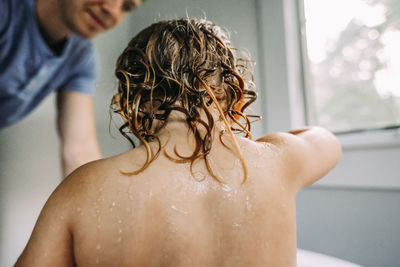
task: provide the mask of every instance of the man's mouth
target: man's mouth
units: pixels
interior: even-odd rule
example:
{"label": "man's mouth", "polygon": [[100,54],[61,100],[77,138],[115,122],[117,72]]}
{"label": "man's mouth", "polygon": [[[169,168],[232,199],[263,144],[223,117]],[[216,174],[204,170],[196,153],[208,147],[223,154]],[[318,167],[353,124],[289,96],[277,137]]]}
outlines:
{"label": "man's mouth", "polygon": [[100,26],[101,28],[106,29],[107,27],[106,25],[101,18],[100,18],[94,13],[90,10],[86,11],[88,12],[90,16],[96,24]]}

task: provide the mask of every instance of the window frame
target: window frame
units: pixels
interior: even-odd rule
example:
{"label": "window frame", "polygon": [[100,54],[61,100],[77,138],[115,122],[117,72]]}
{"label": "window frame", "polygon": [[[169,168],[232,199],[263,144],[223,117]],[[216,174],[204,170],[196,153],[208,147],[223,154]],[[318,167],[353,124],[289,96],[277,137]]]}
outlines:
{"label": "window frame", "polygon": [[[341,143],[345,148],[360,148],[386,146],[391,145],[395,146],[400,145],[400,125],[399,128],[389,129],[382,128],[366,129],[362,129],[353,131],[335,132]],[[304,78],[303,91],[305,95],[305,101],[309,99],[312,101],[313,96],[311,87],[309,65],[307,50],[306,29],[306,20],[304,10],[304,0],[297,0],[297,15],[298,27],[300,34],[300,52],[302,57],[303,73]],[[305,102],[305,121],[309,124],[316,122],[315,114],[315,110],[310,103]]]}
{"label": "window frame", "polygon": [[[303,39],[305,35],[305,31],[303,0],[256,0],[258,16],[259,48],[259,66],[261,74],[259,80],[259,86],[262,90],[261,100],[264,104],[262,110],[264,119],[263,132],[286,131],[290,129],[303,127],[310,124],[312,111],[307,101],[311,96],[309,90],[309,81],[307,77],[307,56]],[[400,188],[400,168],[392,157],[400,154],[400,129],[381,129],[355,132],[340,133],[336,134],[343,147],[343,156],[341,162],[327,177],[317,182],[314,186],[371,188]],[[381,173],[383,177],[376,177]]]}

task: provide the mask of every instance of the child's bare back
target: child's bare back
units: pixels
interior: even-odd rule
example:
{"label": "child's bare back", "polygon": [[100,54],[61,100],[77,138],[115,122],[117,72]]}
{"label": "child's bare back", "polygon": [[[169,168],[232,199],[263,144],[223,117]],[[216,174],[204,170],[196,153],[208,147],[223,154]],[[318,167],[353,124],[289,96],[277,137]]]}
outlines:
{"label": "child's bare back", "polygon": [[[297,191],[322,177],[337,163],[341,152],[339,143],[329,131],[317,127],[285,133],[270,134],[255,141],[233,135],[230,129],[247,105],[241,100],[253,97],[234,68],[221,64],[216,67],[205,64],[215,76],[210,79],[207,75],[201,78],[202,71],[196,74],[191,88],[177,94],[173,107],[167,112],[168,119],[163,118],[168,107],[165,103],[169,98],[168,85],[163,85],[161,80],[162,93],[153,92],[149,99],[143,92],[151,91],[146,87],[129,89],[129,77],[137,79],[135,64],[127,60],[129,66],[135,66],[119,78],[128,80],[113,100],[119,104],[117,111],[126,122],[125,127],[140,139],[142,145],[121,155],[90,163],[78,169],[57,188],[44,207],[28,244],[16,265],[21,266],[227,266],[296,266],[296,224],[295,199]],[[194,87],[208,90],[191,93]],[[118,65],[124,65],[125,59],[122,55]],[[244,135],[250,134],[241,122]],[[154,96],[156,104],[149,105],[149,101]],[[216,41],[217,53],[222,41]],[[193,112],[193,105],[201,111]],[[196,33],[195,38],[201,38],[201,33]],[[138,36],[149,34],[146,30]],[[157,32],[158,23],[152,30]],[[200,27],[209,27],[207,22]],[[224,73],[231,71],[232,77]],[[177,50],[181,55],[183,47]],[[183,103],[176,108],[176,102]]]}
{"label": "child's bare back", "polygon": [[[79,169],[60,186],[46,205],[24,257],[40,253],[46,257],[36,257],[39,266],[72,266],[64,263],[73,261],[78,266],[288,266],[296,266],[296,232],[295,195],[300,188],[317,179],[334,166],[340,155],[340,149],[335,138],[326,131],[318,128],[314,128],[302,133],[314,138],[323,139],[321,143],[313,143],[301,136],[286,134],[273,134],[265,138],[268,142],[255,142],[244,139],[239,140],[249,171],[247,181],[242,185],[242,168],[236,156],[217,144],[211,159],[226,184],[219,183],[210,176],[202,177],[207,173],[204,168],[192,177],[188,165],[174,163],[162,155],[141,174],[129,178],[118,171],[138,167],[131,162],[143,157],[144,149],[139,148],[116,157],[92,163]],[[198,182],[193,178],[204,179]]]}

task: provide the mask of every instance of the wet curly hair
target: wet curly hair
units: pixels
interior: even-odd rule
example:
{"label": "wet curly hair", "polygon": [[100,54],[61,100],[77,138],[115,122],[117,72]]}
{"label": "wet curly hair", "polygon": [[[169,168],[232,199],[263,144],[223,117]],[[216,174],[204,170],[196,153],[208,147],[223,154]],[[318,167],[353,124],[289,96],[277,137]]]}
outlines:
{"label": "wet curly hair", "polygon": [[[172,111],[177,111],[184,114],[187,125],[196,139],[196,146],[192,154],[188,157],[182,156],[174,149],[175,157],[171,156],[164,152],[169,159],[179,163],[190,163],[191,172],[194,162],[203,158],[211,176],[220,182],[223,182],[213,171],[207,159],[213,139],[212,133],[215,123],[210,110],[211,105],[215,105],[231,136],[244,168],[243,183],[247,177],[247,168],[237,142],[232,133],[241,133],[251,139],[249,117],[259,117],[252,115],[245,115],[244,111],[256,98],[256,89],[253,82],[252,74],[248,67],[250,60],[243,58],[238,58],[235,54],[236,50],[231,45],[228,33],[208,20],[204,19],[183,18],[157,22],[144,29],[132,39],[117,61],[115,74],[119,81],[118,91],[112,99],[111,110],[120,115],[125,123],[118,129],[131,143],[135,148],[135,144],[131,136],[134,135],[147,149],[147,160],[140,169],[124,174],[131,175],[137,174],[146,169],[149,165],[159,154],[161,150],[161,144],[157,135],[162,127],[165,126]],[[158,150],[154,153],[148,144],[152,141],[158,142]],[[203,120],[200,115],[203,111],[205,115]],[[220,141],[229,149],[223,142],[220,134]],[[200,127],[206,130],[200,131]]]}

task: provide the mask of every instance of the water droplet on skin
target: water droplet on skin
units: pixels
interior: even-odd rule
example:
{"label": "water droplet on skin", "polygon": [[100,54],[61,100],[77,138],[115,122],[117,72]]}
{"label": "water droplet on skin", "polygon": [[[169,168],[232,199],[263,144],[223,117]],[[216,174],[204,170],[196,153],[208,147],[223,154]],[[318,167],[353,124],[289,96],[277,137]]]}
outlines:
{"label": "water droplet on skin", "polygon": [[195,180],[199,181],[203,181],[205,179],[205,175],[200,172],[196,172],[192,174],[194,175],[193,176]]}
{"label": "water droplet on skin", "polygon": [[101,245],[99,244],[97,244],[96,249],[96,250],[100,250],[101,249]]}
{"label": "water droplet on skin", "polygon": [[256,149],[258,155],[262,155],[264,153],[264,149],[263,148],[265,147],[261,146],[257,146]]}
{"label": "water droplet on skin", "polygon": [[249,196],[246,196],[246,208],[249,212],[251,210],[252,206],[249,200],[250,200]]}
{"label": "water droplet on skin", "polygon": [[112,203],[113,208],[116,204],[115,202],[112,202]]}
{"label": "water droplet on skin", "polygon": [[133,192],[132,185],[130,184],[127,191],[129,199],[131,200],[135,199],[133,197],[134,193]]}
{"label": "water droplet on skin", "polygon": [[204,182],[200,182],[196,183],[195,190],[196,193],[199,194],[204,194],[206,193],[208,188],[206,182],[202,181]]}
{"label": "water droplet on skin", "polygon": [[264,167],[263,164],[261,164],[257,162],[255,164],[256,169],[257,168],[263,168]]}
{"label": "water droplet on skin", "polygon": [[124,231],[121,229],[119,229],[118,232],[120,234]]}
{"label": "water droplet on skin", "polygon": [[172,209],[178,212],[185,214],[187,214],[187,212],[179,209],[174,205],[171,205],[171,209]]}
{"label": "water droplet on skin", "polygon": [[222,186],[222,190],[226,192],[228,192],[232,191],[232,188],[229,186],[225,184],[223,185]]}
{"label": "water droplet on skin", "polygon": [[240,159],[235,159],[234,163],[236,167],[237,166],[242,167],[242,165]]}
{"label": "water droplet on skin", "polygon": [[262,146],[265,148],[263,149],[271,148],[272,145],[270,144],[272,143],[264,142],[263,141]]}
{"label": "water droplet on skin", "polygon": [[240,227],[242,225],[238,223],[233,223],[233,226],[236,227]]}

